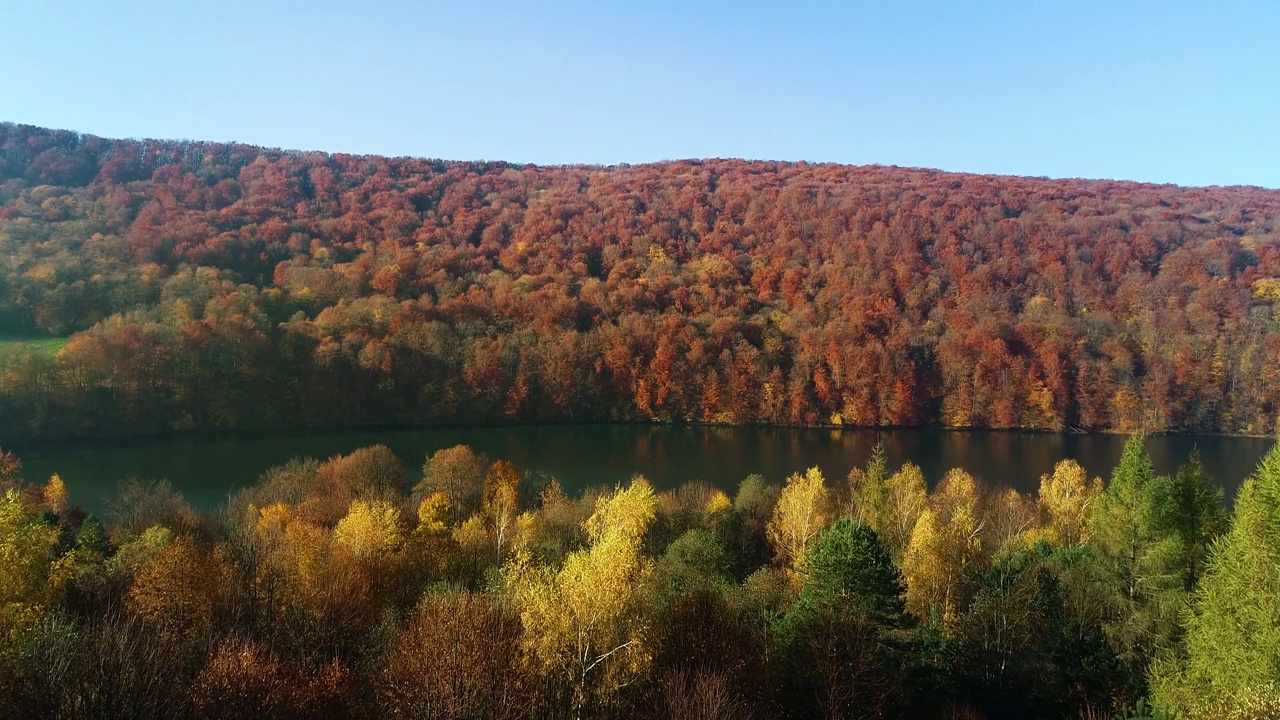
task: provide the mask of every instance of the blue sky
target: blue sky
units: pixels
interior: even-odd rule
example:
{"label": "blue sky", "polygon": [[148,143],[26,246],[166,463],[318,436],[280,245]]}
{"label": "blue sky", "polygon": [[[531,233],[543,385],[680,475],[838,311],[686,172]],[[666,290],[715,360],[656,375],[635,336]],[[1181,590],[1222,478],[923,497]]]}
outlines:
{"label": "blue sky", "polygon": [[1249,184],[1280,188],[1280,2],[1266,2],[775,2],[421,2],[249,1],[129,2],[5,0],[0,28],[0,120],[72,129],[104,136],[231,140],[285,148],[540,163],[630,163],[689,157],[736,157],[933,167],[966,172],[1129,179],[1190,185]]}

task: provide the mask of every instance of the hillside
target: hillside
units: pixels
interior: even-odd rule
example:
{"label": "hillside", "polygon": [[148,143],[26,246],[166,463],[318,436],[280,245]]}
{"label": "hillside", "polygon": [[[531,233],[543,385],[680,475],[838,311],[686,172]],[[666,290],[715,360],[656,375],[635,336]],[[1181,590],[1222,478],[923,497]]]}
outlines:
{"label": "hillside", "polygon": [[10,351],[0,355],[0,440],[211,429],[480,421],[675,421],[1274,433],[1280,408],[1280,191],[966,175],[914,169],[714,160],[613,167],[543,167],[270,150],[234,144],[100,139],[69,132],[0,123],[0,336],[71,336],[58,353]]}

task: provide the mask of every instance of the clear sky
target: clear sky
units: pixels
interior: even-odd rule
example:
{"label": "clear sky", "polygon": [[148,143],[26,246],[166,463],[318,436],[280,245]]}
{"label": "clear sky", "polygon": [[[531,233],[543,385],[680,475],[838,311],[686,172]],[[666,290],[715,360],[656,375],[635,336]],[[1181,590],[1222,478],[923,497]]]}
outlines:
{"label": "clear sky", "polygon": [[104,136],[226,140],[297,149],[542,163],[631,163],[689,157],[734,157],[933,167],[968,172],[1127,179],[1184,184],[1253,184],[1280,189],[1280,1],[893,2],[483,2],[203,0],[0,0],[0,120],[66,128]]}

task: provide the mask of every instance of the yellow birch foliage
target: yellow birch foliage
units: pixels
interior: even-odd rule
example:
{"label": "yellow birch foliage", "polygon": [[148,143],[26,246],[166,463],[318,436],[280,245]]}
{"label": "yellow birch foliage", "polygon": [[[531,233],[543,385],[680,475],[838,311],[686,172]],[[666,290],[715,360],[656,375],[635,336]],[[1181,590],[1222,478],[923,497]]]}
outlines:
{"label": "yellow birch foliage", "polygon": [[1074,460],[1064,460],[1057,463],[1052,474],[1041,476],[1038,498],[1038,506],[1047,519],[1052,541],[1062,545],[1082,545],[1087,538],[1086,527],[1090,507],[1102,492],[1103,486],[1101,478],[1089,479],[1084,469]]}
{"label": "yellow birch foliage", "polygon": [[459,551],[454,559],[457,564],[454,572],[478,582],[493,562],[493,541],[483,517],[477,514],[472,516],[455,528],[452,532],[452,538]]}
{"label": "yellow birch foliage", "polygon": [[282,605],[282,615],[302,622],[294,632],[314,633],[313,642],[329,642],[363,632],[372,621],[370,612],[373,602],[375,573],[367,562],[362,562],[354,553],[340,545],[331,530],[299,519],[295,519],[287,525],[278,550],[273,554],[270,566],[281,580],[280,595],[272,600]]}
{"label": "yellow birch foliage", "polygon": [[469,551],[473,553],[483,552],[489,544],[489,535],[481,516],[475,514],[453,530],[452,537],[464,551]]}
{"label": "yellow birch foliage", "polygon": [[536,537],[538,518],[537,512],[527,511],[518,516],[515,524],[512,542],[512,549],[517,552],[527,550]]}
{"label": "yellow birch foliage", "polygon": [[50,478],[47,484],[43,490],[43,499],[44,503],[49,509],[55,513],[62,513],[66,507],[68,502],[68,494],[64,483],[58,474],[54,473]]}
{"label": "yellow birch foliage", "polygon": [[[356,608],[364,607],[371,592],[370,568],[360,558],[375,556],[379,548],[398,547],[402,537],[398,510],[388,513],[385,504],[356,501],[349,504],[342,531],[331,530],[310,520],[310,509],[276,502],[260,510],[250,505],[247,511],[253,523],[254,541],[262,558],[255,580],[266,604],[278,608],[281,615],[303,618],[314,625],[336,625],[353,615]],[[393,529],[385,527],[388,514]]]}
{"label": "yellow birch foliage", "polygon": [[447,530],[451,512],[450,502],[448,494],[442,491],[438,491],[423,499],[419,505],[417,512],[419,523],[418,530],[428,533],[442,533]]}
{"label": "yellow birch foliage", "polygon": [[58,540],[58,528],[35,522],[21,502],[17,490],[6,490],[0,498],[0,641],[30,626],[38,617],[54,589],[50,584]]}
{"label": "yellow birch foliage", "polygon": [[183,635],[208,633],[214,628],[216,617],[232,584],[233,569],[221,547],[211,553],[202,549],[192,539],[183,537],[175,541],[166,548],[138,574],[129,592],[129,605],[136,614],[150,625],[162,632]]}
{"label": "yellow birch foliage", "polygon": [[1019,549],[1032,547],[1045,535],[1040,523],[1035,503],[1030,498],[1011,488],[997,489],[991,487],[985,503],[986,526],[983,533],[983,546],[992,551],[993,556],[1003,557]]}
{"label": "yellow birch foliage", "polygon": [[255,533],[259,540],[268,542],[282,538],[287,527],[295,518],[292,507],[284,503],[276,502],[260,510],[250,505],[250,513],[254,520],[254,527]]}
{"label": "yellow birch foliage", "polygon": [[908,610],[919,617],[928,618],[939,597],[945,596],[950,569],[946,561],[946,541],[935,513],[926,507],[918,519],[903,557],[902,568],[904,579],[907,583],[906,604]]}
{"label": "yellow birch foliage", "polygon": [[929,505],[937,512],[943,512],[949,515],[961,509],[966,509],[973,511],[977,507],[979,499],[979,490],[977,482],[968,472],[959,468],[953,468],[946,473],[929,500]]}
{"label": "yellow birch foliage", "polygon": [[729,510],[733,507],[733,503],[726,493],[717,489],[711,494],[706,503],[705,508],[705,513],[709,516]]}
{"label": "yellow birch foliage", "polygon": [[396,506],[384,501],[372,501],[356,500],[351,503],[348,513],[338,523],[334,530],[334,541],[360,559],[371,560],[386,556],[399,548],[404,540],[401,511]]}
{"label": "yellow birch foliage", "polygon": [[486,478],[485,497],[485,508],[489,521],[495,547],[496,555],[500,560],[511,541],[519,511],[519,492],[520,474],[512,463],[505,461],[498,461],[491,466]]}
{"label": "yellow birch foliage", "polygon": [[947,473],[918,519],[903,557],[902,569],[907,585],[907,609],[922,619],[928,619],[936,612],[942,628],[950,627],[967,598],[967,585],[972,564],[980,555],[983,524],[978,516],[978,493],[974,478],[962,470],[954,469]]}
{"label": "yellow birch foliage", "polygon": [[803,564],[809,543],[820,532],[827,522],[828,495],[823,475],[818,468],[812,467],[803,474],[797,473],[790,476],[780,495],[771,519],[766,527],[766,535],[774,547],[777,558],[792,571],[794,580],[799,569]]}
{"label": "yellow birch foliage", "polygon": [[881,534],[881,538],[895,563],[900,563],[916,523],[927,504],[928,490],[925,478],[920,468],[909,462],[904,465],[887,480],[888,523]]}
{"label": "yellow birch foliage", "polygon": [[519,553],[506,570],[508,582],[525,631],[522,644],[538,672],[567,681],[573,688],[574,710],[580,712],[587,704],[633,680],[649,661],[634,601],[637,587],[650,571],[650,563],[641,553],[641,540],[656,515],[656,498],[647,480],[637,476],[630,485],[598,500],[595,511],[583,525],[592,543],[586,548],[569,554],[560,570],[535,567],[526,553]]}

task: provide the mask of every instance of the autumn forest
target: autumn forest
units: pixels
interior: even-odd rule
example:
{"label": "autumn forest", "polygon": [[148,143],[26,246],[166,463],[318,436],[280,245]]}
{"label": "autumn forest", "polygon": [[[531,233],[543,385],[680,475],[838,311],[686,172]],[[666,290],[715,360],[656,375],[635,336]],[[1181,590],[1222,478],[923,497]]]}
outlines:
{"label": "autumn forest", "polygon": [[1059,463],[1032,496],[986,484],[956,468],[931,489],[915,464],[890,467],[879,450],[844,478],[826,478],[815,467],[776,484],[752,474],[731,494],[698,482],[658,493],[644,478],[568,498],[558,483],[457,445],[426,457],[421,481],[410,487],[402,461],[383,445],[273,468],[214,513],[198,515],[164,482],[125,481],[101,520],[75,507],[60,476],[23,485],[19,458],[0,455],[0,718],[637,718],[705,720],[756,718],[1162,718],[1263,720],[1280,714],[1280,627],[1274,612],[1280,605],[1280,444],[1266,456],[1227,514],[1221,493],[1195,457],[1170,476],[1155,476],[1141,436],[1132,436],[1106,485],[1069,459]]}
{"label": "autumn forest", "polygon": [[1251,188],[1200,188],[965,175],[913,169],[714,160],[613,167],[542,167],[278,151],[225,143],[115,140],[0,123],[0,341],[0,396],[0,437],[6,441],[210,430],[461,422],[632,421],[1212,432],[1272,435],[1280,413],[1280,229],[1280,192]]}
{"label": "autumn forest", "polygon": [[[285,151],[232,144],[104,138],[0,123],[0,445],[0,499],[0,718],[750,719],[861,718],[1167,720],[1280,718],[1280,444],[1229,499],[1195,454],[1174,472],[1157,474],[1144,441],[1149,432],[1273,436],[1280,428],[1280,190],[967,175],[917,169],[733,160],[676,161],[634,166],[541,166]],[[24,475],[21,451],[49,441],[204,433],[471,424],[600,422],[1012,429],[1128,433],[1122,456],[1104,481],[1065,457],[1026,494],[956,468],[930,478],[913,461],[890,467],[882,445],[859,467],[743,477],[736,488],[693,481],[657,488],[645,478],[568,494],[556,478],[459,445],[407,458],[382,445],[274,466],[214,508],[195,511],[166,480],[124,479],[105,506],[86,513],[61,478]]]}

